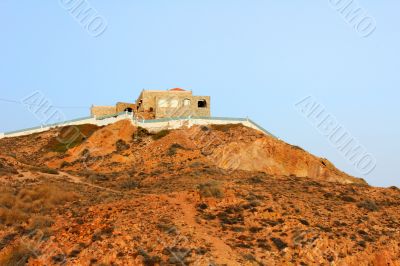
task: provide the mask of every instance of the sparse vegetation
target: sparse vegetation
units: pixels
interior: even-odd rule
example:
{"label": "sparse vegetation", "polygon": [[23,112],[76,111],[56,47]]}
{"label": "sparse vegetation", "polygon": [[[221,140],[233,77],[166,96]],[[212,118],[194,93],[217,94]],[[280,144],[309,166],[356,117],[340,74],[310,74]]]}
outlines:
{"label": "sparse vegetation", "polygon": [[15,245],[8,248],[5,252],[1,253],[0,260],[0,265],[5,266],[19,266],[26,265],[29,259],[36,256],[33,247],[28,246],[26,243],[20,243]]}
{"label": "sparse vegetation", "polygon": [[64,203],[73,200],[76,196],[74,193],[61,190],[57,187],[48,185],[40,185],[35,187],[22,189],[16,193],[9,191],[3,191],[0,196],[0,224],[7,226],[15,226],[20,225],[31,219],[26,229],[33,229],[37,227],[41,227],[50,226],[52,222],[48,217],[44,217],[43,215],[47,215],[51,209]]}
{"label": "sparse vegetation", "polygon": [[165,255],[166,254],[169,254],[169,257],[167,261],[170,265],[187,265],[189,264],[187,260],[190,255],[190,250],[186,248],[172,247],[173,248],[168,248],[164,250]]}
{"label": "sparse vegetation", "polygon": [[205,198],[211,197],[218,198],[222,198],[223,196],[224,195],[219,183],[218,183],[214,181],[212,182],[207,183],[203,184],[200,184],[198,187],[200,195]]}
{"label": "sparse vegetation", "polygon": [[65,161],[63,161],[60,167],[61,169],[67,167],[74,165],[73,164],[69,162]]}
{"label": "sparse vegetation", "polygon": [[156,133],[152,133],[147,130],[147,129],[140,127],[138,127],[138,128],[134,134],[132,136],[133,141],[135,142],[139,142],[139,143],[143,141],[143,139],[150,136],[153,140],[157,140],[161,139],[169,134],[170,134],[171,131],[169,130],[162,130]]}
{"label": "sparse vegetation", "polygon": [[97,173],[93,173],[91,174],[87,177],[89,181],[94,183],[97,182],[103,182],[108,181],[110,180],[109,176],[108,176],[104,174]]}
{"label": "sparse vegetation", "polygon": [[98,126],[89,124],[84,125],[68,126],[61,128],[59,133],[57,137],[52,138],[44,148],[45,150],[53,152],[64,153],[70,149],[77,146],[81,144],[95,132],[100,128]]}
{"label": "sparse vegetation", "polygon": [[243,126],[242,124],[224,124],[220,125],[216,124],[212,124],[214,125],[211,125],[211,129],[214,130],[220,131],[223,132],[227,132],[232,129],[240,127],[244,127]]}
{"label": "sparse vegetation", "polygon": [[292,145],[291,148],[295,150],[305,151],[304,150],[304,149],[298,146],[294,145]]}
{"label": "sparse vegetation", "polygon": [[140,142],[145,138],[151,135],[151,134],[147,129],[140,127],[139,126],[132,136],[132,140],[135,142]]}
{"label": "sparse vegetation", "polygon": [[252,184],[262,184],[264,182],[262,177],[258,176],[254,176],[250,178],[249,179],[249,183]]}
{"label": "sparse vegetation", "polygon": [[54,175],[58,175],[59,174],[58,170],[44,166],[42,167],[33,167],[32,170],[37,171],[43,173]]}
{"label": "sparse vegetation", "polygon": [[169,130],[162,130],[152,135],[152,139],[154,140],[158,140],[161,139],[170,134],[171,131]]}
{"label": "sparse vegetation", "polygon": [[228,208],[224,211],[219,213],[217,216],[219,219],[222,225],[230,225],[243,224],[244,222],[244,218],[243,213],[241,209],[237,207],[232,207]]}
{"label": "sparse vegetation", "polygon": [[280,251],[288,247],[288,245],[283,241],[279,238],[271,238],[271,240]]}
{"label": "sparse vegetation", "polygon": [[310,225],[308,221],[304,219],[299,219],[300,223],[306,226],[309,226]]}
{"label": "sparse vegetation", "polygon": [[127,190],[131,190],[135,189],[139,187],[139,182],[138,182],[134,180],[130,179],[125,181],[121,184],[121,188]]}
{"label": "sparse vegetation", "polygon": [[130,147],[130,145],[125,142],[125,141],[121,139],[117,141],[115,145],[116,145],[116,151],[119,153],[129,149]]}
{"label": "sparse vegetation", "polygon": [[353,198],[353,197],[345,195],[341,196],[341,199],[346,202],[350,202],[353,203],[357,201]]}
{"label": "sparse vegetation", "polygon": [[179,144],[174,143],[174,144],[171,145],[168,150],[167,153],[168,156],[172,156],[176,155],[178,149],[180,149],[184,150],[185,148]]}
{"label": "sparse vegetation", "polygon": [[356,205],[360,208],[362,208],[372,212],[374,211],[378,211],[379,209],[378,205],[373,201],[371,200],[367,200],[363,201]]}
{"label": "sparse vegetation", "polygon": [[10,165],[7,164],[6,161],[1,158],[0,159],[0,175],[9,174],[18,174],[18,172],[15,168]]}
{"label": "sparse vegetation", "polygon": [[263,228],[259,227],[250,227],[249,230],[249,232],[254,234],[259,232],[262,231]]}
{"label": "sparse vegetation", "polygon": [[172,221],[166,218],[162,218],[164,219],[160,219],[157,225],[157,228],[161,231],[165,233],[171,234],[175,234],[177,229]]}
{"label": "sparse vegetation", "polygon": [[[325,178],[340,181],[340,173],[332,172],[319,161],[309,160],[306,153],[291,150],[290,146],[273,143],[268,147],[270,140],[261,143],[276,163],[265,169],[223,171],[209,158],[202,156],[201,149],[215,134],[219,135],[222,146],[251,143],[262,137],[260,133],[252,134],[250,129],[241,128],[233,129],[222,129],[229,133],[211,132],[189,143],[194,136],[183,134],[185,129],[179,130],[159,141],[152,141],[153,134],[144,129],[137,129],[141,143],[130,140],[130,134],[136,129],[123,127],[123,134],[91,136],[90,142],[104,148],[104,163],[95,170],[88,170],[78,157],[90,157],[88,146],[75,148],[76,153],[50,153],[41,149],[50,135],[54,136],[58,129],[44,134],[38,145],[29,137],[14,140],[0,139],[0,169],[12,167],[20,171],[21,179],[10,175],[1,176],[0,201],[0,265],[12,265],[16,258],[31,258],[30,264],[62,265],[70,263],[81,265],[122,265],[132,263],[151,265],[176,265],[202,263],[217,263],[259,265],[312,265],[316,262],[338,264],[341,257],[344,262],[361,261],[365,258],[375,258],[374,252],[384,251],[395,261],[399,235],[398,230],[400,218],[397,208],[400,198],[398,190],[329,182]],[[18,243],[32,241],[38,259],[23,250],[18,251]],[[44,173],[59,169],[38,169],[45,165],[51,167],[61,165],[67,168],[56,177]],[[318,177],[302,177],[315,166],[325,168]],[[327,249],[321,253],[313,253],[312,259],[306,255],[322,245]],[[252,151],[248,159],[251,165],[262,164],[264,159],[252,161]],[[213,130],[194,126],[189,133]],[[6,155],[6,150],[15,150],[17,160]],[[219,146],[215,143],[214,155],[219,156]],[[61,197],[70,193],[74,191],[71,197]],[[39,168],[24,164],[22,160]],[[15,255],[9,252],[15,247]]]}
{"label": "sparse vegetation", "polygon": [[143,264],[146,266],[152,266],[159,265],[162,261],[160,257],[158,256],[151,256],[146,252],[143,250],[139,250],[138,253],[140,255],[143,257]]}

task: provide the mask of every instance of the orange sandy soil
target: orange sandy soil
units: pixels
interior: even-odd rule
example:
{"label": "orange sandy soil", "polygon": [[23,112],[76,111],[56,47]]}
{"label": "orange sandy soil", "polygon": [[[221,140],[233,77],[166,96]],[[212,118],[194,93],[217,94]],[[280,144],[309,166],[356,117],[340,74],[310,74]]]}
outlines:
{"label": "orange sandy soil", "polygon": [[[0,265],[400,265],[400,190],[396,188],[375,188],[336,169],[329,161],[314,156],[301,149],[240,125],[197,127],[153,134],[134,127],[126,120],[101,128],[86,125],[79,127],[80,136],[75,138],[74,128],[61,128],[34,135],[0,140]],[[71,138],[70,145],[59,146],[59,142]]]}

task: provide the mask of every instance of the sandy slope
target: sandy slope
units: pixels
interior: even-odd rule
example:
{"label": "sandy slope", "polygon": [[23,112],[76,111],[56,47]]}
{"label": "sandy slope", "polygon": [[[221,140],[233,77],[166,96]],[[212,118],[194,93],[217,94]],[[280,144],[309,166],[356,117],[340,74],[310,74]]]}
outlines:
{"label": "sandy slope", "polygon": [[400,265],[400,191],[394,187],[386,189],[369,187],[364,181],[341,172],[326,160],[315,157],[303,150],[239,125],[225,126],[196,127],[167,132],[163,135],[152,135],[132,126],[127,120],[102,128],[82,127],[86,134],[84,138],[74,141],[75,146],[63,151],[55,141],[65,129],[59,129],[30,136],[0,140],[0,265],[59,265]]}

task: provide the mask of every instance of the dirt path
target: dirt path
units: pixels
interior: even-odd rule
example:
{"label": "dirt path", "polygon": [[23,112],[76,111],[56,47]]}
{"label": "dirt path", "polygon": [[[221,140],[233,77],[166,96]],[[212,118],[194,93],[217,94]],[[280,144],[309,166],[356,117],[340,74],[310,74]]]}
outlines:
{"label": "dirt path", "polygon": [[60,174],[59,178],[60,177],[64,177],[68,178],[71,182],[76,184],[80,184],[94,188],[95,188],[107,191],[118,194],[123,194],[123,192],[116,190],[104,187],[90,183],[84,181],[79,177],[63,172],[59,172]]}
{"label": "dirt path", "polygon": [[[189,196],[186,194],[182,195],[178,195],[174,197],[171,196],[167,199],[170,204],[175,205],[179,205],[183,213],[183,216],[179,218],[188,225],[184,228],[180,228],[184,231],[190,231],[199,238],[203,240],[207,243],[212,244],[213,248],[212,252],[211,252],[214,258],[218,258],[216,262],[225,264],[230,265],[242,265],[237,261],[241,261],[240,260],[232,249],[220,238],[216,237],[217,233],[215,229],[206,228],[198,224],[195,219],[196,211],[195,206],[189,203],[188,202]],[[199,262],[194,265],[203,265],[202,262]]]}

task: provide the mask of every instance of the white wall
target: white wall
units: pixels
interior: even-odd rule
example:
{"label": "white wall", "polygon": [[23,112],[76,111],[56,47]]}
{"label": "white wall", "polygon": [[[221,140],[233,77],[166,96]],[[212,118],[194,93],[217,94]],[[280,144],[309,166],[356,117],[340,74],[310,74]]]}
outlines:
{"label": "white wall", "polygon": [[160,122],[151,122],[146,123],[134,120],[131,114],[126,113],[116,117],[112,117],[100,120],[97,120],[95,117],[76,121],[68,122],[54,126],[40,128],[22,131],[10,134],[4,135],[4,133],[0,133],[0,138],[21,136],[28,135],[35,133],[43,132],[54,128],[66,126],[88,124],[93,124],[99,126],[105,126],[125,119],[129,119],[133,125],[142,127],[146,129],[151,132],[158,132],[162,130],[171,130],[178,129],[184,127],[191,127],[194,125],[203,125],[205,126],[213,124],[221,125],[228,124],[242,124],[247,127],[249,127],[267,134],[261,129],[250,121],[249,120],[237,119],[232,118],[228,120],[224,119],[198,119],[194,118],[192,119],[172,120]]}
{"label": "white wall", "polygon": [[136,122],[138,123],[133,122],[134,125],[142,127],[153,133],[163,130],[171,130],[180,128],[185,127],[191,127],[194,125],[200,125],[206,126],[214,124],[218,125],[235,124],[241,124],[247,127],[252,128],[266,134],[268,134],[262,130],[250,121],[245,121],[238,119],[225,120],[211,119],[188,119],[186,120],[173,120],[165,122],[156,122],[148,123]]}
{"label": "white wall", "polygon": [[5,138],[23,136],[42,132],[47,131],[54,128],[60,127],[77,125],[90,124],[101,126],[105,126],[116,122],[121,120],[128,119],[132,119],[132,116],[131,116],[127,114],[122,114],[124,115],[119,115],[117,118],[113,117],[100,120],[97,120],[95,117],[91,118],[84,119],[76,121],[68,121],[64,123],[56,125],[57,126],[44,126],[41,128],[22,130],[22,131],[10,134],[4,133],[0,133],[0,139]]}

